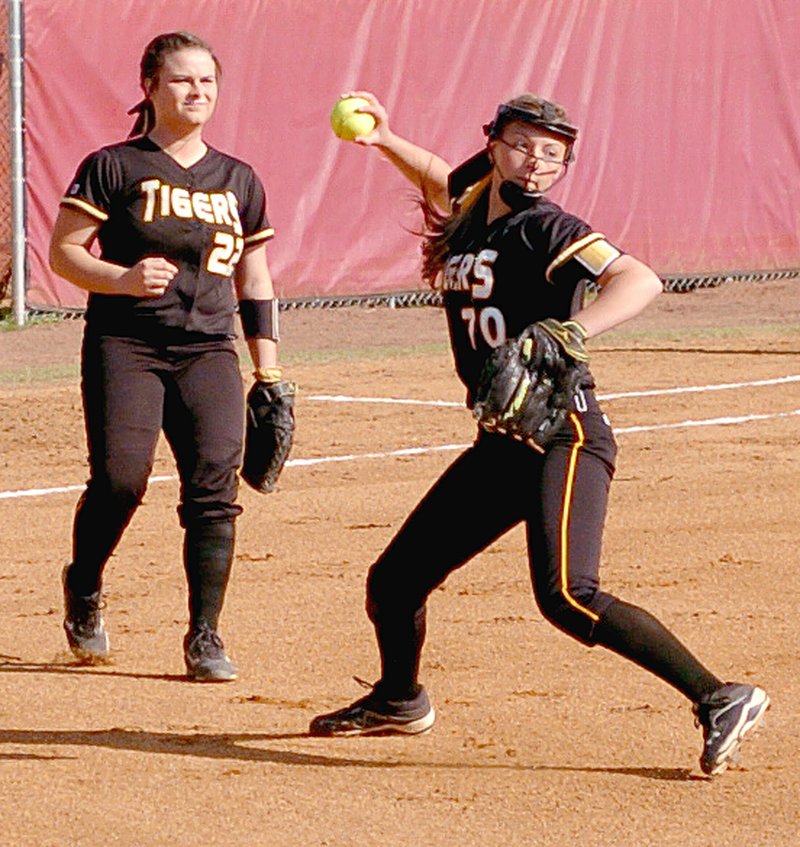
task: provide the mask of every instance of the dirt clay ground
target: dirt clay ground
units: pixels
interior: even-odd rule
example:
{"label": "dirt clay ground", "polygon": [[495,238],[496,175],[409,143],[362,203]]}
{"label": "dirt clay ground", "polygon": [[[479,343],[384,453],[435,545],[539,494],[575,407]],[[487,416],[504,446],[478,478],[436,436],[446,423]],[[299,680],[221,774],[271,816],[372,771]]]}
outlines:
{"label": "dirt clay ground", "polygon": [[[621,449],[604,546],[604,587],[654,612],[722,678],[758,682],[773,698],[766,726],[745,745],[738,765],[716,780],[703,778],[697,763],[702,741],[688,705],[676,691],[611,653],[578,645],[541,620],[529,590],[523,535],[518,527],[456,574],[431,599],[422,675],[437,708],[437,725],[425,737],[328,740],[306,736],[309,719],[364,694],[352,676],[375,679],[379,667],[372,632],[363,609],[365,571],[427,488],[474,434],[451,366],[443,315],[437,308],[292,310],[283,313],[283,358],[288,374],[300,384],[296,443],[279,492],[263,497],[243,488],[236,562],[221,626],[226,645],[240,668],[239,681],[211,686],[184,681],[181,643],[187,617],[174,463],[162,442],[148,494],[106,571],[106,615],[114,661],[103,667],[79,667],[67,652],[61,625],[60,570],[70,556],[72,514],[87,473],[77,367],[82,323],[74,320],[0,334],[0,845],[255,845],[423,847],[518,845],[797,845],[800,828],[800,727],[798,513],[800,445],[800,282],[729,283],[715,289],[664,295],[644,316],[590,344],[594,371]],[[481,500],[465,491],[464,521]]]}

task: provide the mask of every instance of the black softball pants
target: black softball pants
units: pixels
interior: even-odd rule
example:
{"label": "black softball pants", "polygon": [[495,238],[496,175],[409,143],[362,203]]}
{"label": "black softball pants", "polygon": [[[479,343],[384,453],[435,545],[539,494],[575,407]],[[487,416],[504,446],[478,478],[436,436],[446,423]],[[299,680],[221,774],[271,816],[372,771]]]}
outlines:
{"label": "black softball pants", "polygon": [[612,431],[592,395],[587,413],[573,413],[559,436],[543,455],[507,437],[483,433],[444,473],[412,513],[369,572],[367,583],[367,612],[374,625],[381,654],[381,687],[390,697],[411,697],[418,689],[419,660],[425,636],[425,605],[428,595],[453,572],[519,522],[526,523],[530,573],[536,602],[544,617],[567,634],[588,645],[600,643],[659,675],[695,702],[721,684],[650,614],[600,590],[599,571],[602,535],[616,452]]}
{"label": "black softball pants", "polygon": [[82,388],[91,477],[76,509],[73,538],[73,562],[68,573],[70,587],[81,595],[93,593],[100,587],[104,567],[145,494],[160,432],[164,432],[174,454],[181,482],[179,520],[185,531],[185,565],[189,582],[191,617],[205,619],[215,626],[233,557],[234,521],[242,508],[236,504],[244,427],[244,402],[242,381],[233,344],[229,339],[162,335],[145,339],[99,335],[86,330],[82,356]]}

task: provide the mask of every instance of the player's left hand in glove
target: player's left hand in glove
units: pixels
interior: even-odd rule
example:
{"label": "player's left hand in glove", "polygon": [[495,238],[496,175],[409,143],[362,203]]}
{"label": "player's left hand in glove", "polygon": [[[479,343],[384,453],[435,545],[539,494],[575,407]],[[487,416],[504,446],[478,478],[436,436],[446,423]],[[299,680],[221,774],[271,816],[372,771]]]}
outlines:
{"label": "player's left hand in glove", "polygon": [[242,477],[252,488],[261,493],[269,493],[275,489],[276,483],[291,450],[295,430],[294,403],[297,387],[293,382],[280,380],[275,382],[256,381],[248,393],[246,404],[246,430]]}
{"label": "player's left hand in glove", "polygon": [[560,322],[554,319],[547,319],[530,326],[519,335],[496,348],[487,360],[476,392],[473,413],[482,429],[507,435],[542,452],[563,425],[576,391],[589,382],[588,359],[584,344],[586,330],[575,321]]}

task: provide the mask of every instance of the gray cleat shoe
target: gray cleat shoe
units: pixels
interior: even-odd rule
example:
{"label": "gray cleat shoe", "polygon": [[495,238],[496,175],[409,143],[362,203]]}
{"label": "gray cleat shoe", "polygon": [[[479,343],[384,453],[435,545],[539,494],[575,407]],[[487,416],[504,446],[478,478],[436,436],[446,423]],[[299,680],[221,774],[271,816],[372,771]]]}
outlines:
{"label": "gray cleat shoe", "polygon": [[704,747],[700,759],[700,767],[705,774],[713,776],[723,773],[737,752],[746,734],[759,726],[770,703],[769,697],[762,689],[745,684],[727,683],[694,706],[695,724],[703,727]]}
{"label": "gray cleat shoe", "polygon": [[435,712],[423,687],[413,699],[403,700],[394,700],[382,697],[377,684],[369,694],[343,709],[315,717],[310,724],[309,731],[310,735],[327,737],[338,736],[401,734],[416,735],[428,731],[433,725],[435,718]]}
{"label": "gray cleat shoe", "polygon": [[217,632],[204,623],[197,627],[190,630],[184,638],[184,655],[187,672],[187,676],[192,680],[213,682],[230,681],[237,679],[237,670],[226,654],[223,643]]}
{"label": "gray cleat shoe", "polygon": [[101,612],[102,605],[102,594],[101,590],[87,596],[76,595],[68,586],[67,579],[69,565],[62,571],[65,615],[63,624],[69,646],[73,654],[81,661],[88,664],[104,662],[107,658],[109,651],[109,642]]}

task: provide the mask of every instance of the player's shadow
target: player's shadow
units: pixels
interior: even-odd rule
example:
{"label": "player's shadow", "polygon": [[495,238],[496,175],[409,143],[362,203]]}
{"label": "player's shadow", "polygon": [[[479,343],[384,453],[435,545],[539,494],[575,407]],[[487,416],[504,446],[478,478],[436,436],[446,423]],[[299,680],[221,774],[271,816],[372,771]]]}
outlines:
{"label": "player's shadow", "polygon": [[116,670],[111,662],[104,662],[93,664],[82,662],[76,659],[67,658],[44,663],[23,661],[20,657],[0,654],[0,674],[5,673],[49,674],[58,675],[82,675],[103,676],[187,683],[187,676],[179,674],[132,672]]}
{"label": "player's shadow", "polygon": [[[36,730],[0,729],[0,744],[16,747],[96,747],[150,754],[176,755],[239,762],[326,767],[353,767],[382,770],[403,769],[464,770],[502,770],[522,772],[567,772],[608,774],[669,781],[687,781],[703,779],[682,768],[643,768],[530,765],[511,763],[421,761],[415,760],[400,761],[334,756],[309,751],[281,750],[262,745],[266,742],[307,740],[311,743],[331,744],[330,740],[312,738],[306,733],[197,733],[187,734],[148,731],[135,728],[112,728],[105,730]],[[49,751],[44,755],[14,752],[7,754],[0,752],[0,759],[30,759],[51,760],[77,757]]]}
{"label": "player's shadow", "polygon": [[708,778],[694,773],[688,768],[631,767],[549,766],[537,766],[529,769],[545,771],[616,774],[624,776],[629,776],[668,781],[695,781],[706,782]]}
{"label": "player's shadow", "polygon": [[[572,766],[558,765],[528,765],[510,762],[498,763],[474,761],[443,762],[410,760],[398,761],[333,756],[312,752],[281,750],[260,746],[269,742],[306,739],[313,744],[335,744],[340,742],[314,738],[306,733],[197,733],[187,734],[147,731],[136,728],[113,728],[106,730],[0,730],[0,745],[44,747],[97,747],[151,754],[181,755],[230,761],[330,767],[356,767],[374,769],[424,768],[442,770],[504,770],[524,772],[564,772],[608,774],[666,781],[689,781],[705,779],[685,768]],[[0,654],[0,673],[36,673],[66,675],[79,674],[179,682],[186,684],[185,675],[142,673],[120,671],[109,665],[84,665],[68,659],[46,663],[25,662],[19,657]],[[74,759],[75,755],[50,750],[46,753],[3,752],[0,748],[0,761],[44,761]]]}

